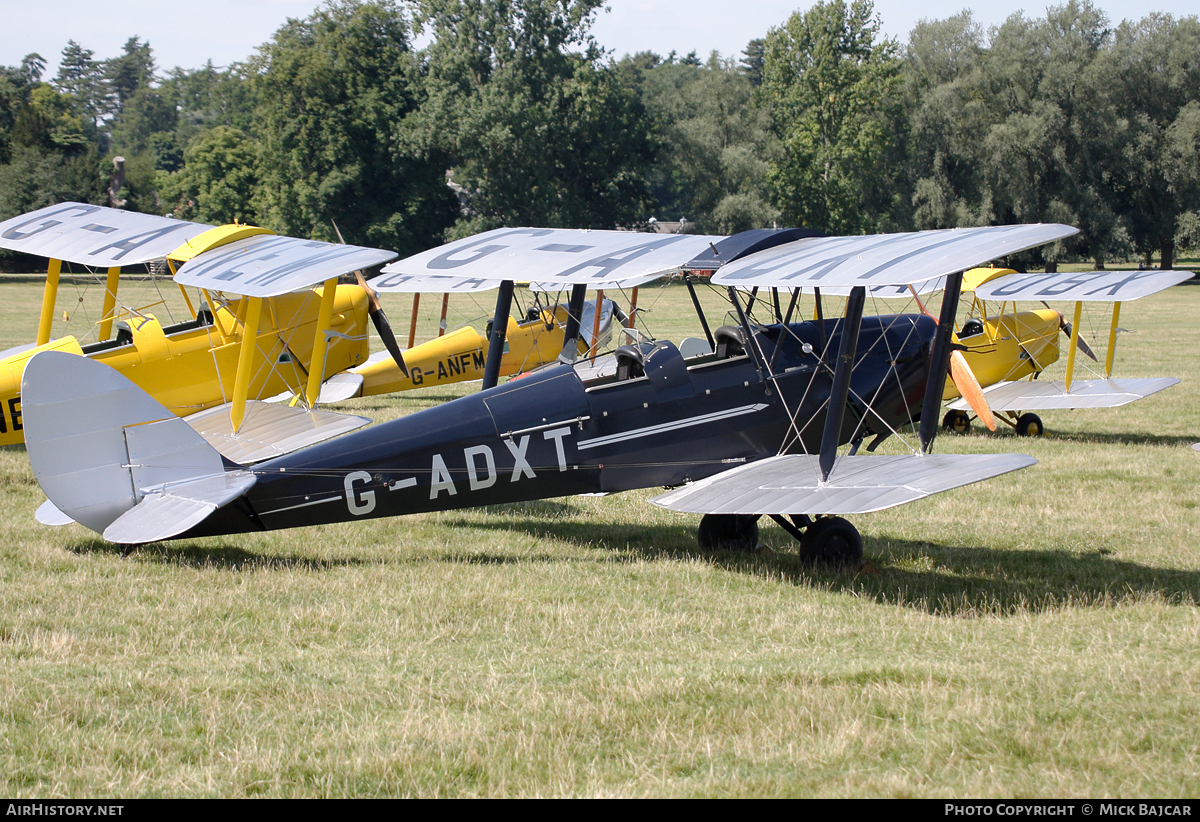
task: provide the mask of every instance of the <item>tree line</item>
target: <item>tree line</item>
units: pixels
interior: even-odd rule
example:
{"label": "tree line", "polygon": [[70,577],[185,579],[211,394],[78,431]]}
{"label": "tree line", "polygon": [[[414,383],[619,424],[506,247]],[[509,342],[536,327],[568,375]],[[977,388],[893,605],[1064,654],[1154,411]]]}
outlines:
{"label": "tree line", "polygon": [[[1170,267],[1178,250],[1200,247],[1200,19],[1157,14],[1115,24],[1087,0],[1072,0],[1035,19],[1018,14],[986,33],[968,12],[916,25],[906,45],[883,37],[870,0],[824,0],[753,39],[738,58],[643,52],[613,60],[589,34],[600,0],[331,0],[304,20],[290,20],[242,64],[160,72],[150,45],[134,35],[118,57],[101,60],[73,39],[64,48],[56,77],[44,78],[46,59],[31,53],[18,67],[0,67],[0,220],[68,198],[214,223],[251,221],[291,235],[336,240],[335,222],[348,241],[411,253],[500,225],[645,229],[653,219],[704,233],[725,233],[774,225],[807,225],[836,234],[1046,221],[1078,225],[1079,236],[1026,255],[1022,264],[1052,266],[1064,260],[1140,259]],[[413,46],[417,32],[431,36],[425,48]]]}

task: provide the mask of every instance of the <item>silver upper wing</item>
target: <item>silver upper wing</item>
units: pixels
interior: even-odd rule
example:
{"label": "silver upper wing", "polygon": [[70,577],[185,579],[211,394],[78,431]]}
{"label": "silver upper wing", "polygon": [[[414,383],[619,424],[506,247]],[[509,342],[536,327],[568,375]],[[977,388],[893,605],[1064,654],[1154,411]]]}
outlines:
{"label": "silver upper wing", "polygon": [[186,241],[210,229],[210,225],[86,204],[68,202],[44,208],[0,222],[0,248],[95,267],[112,267],[138,264],[161,259]]}
{"label": "silver upper wing", "polygon": [[[890,285],[877,285],[866,288],[866,296],[878,299],[911,299],[913,290],[919,295],[941,292],[945,289],[946,277],[939,277],[920,283],[911,283],[911,289],[909,284]],[[831,286],[829,287],[819,287],[823,296],[849,296],[853,286]]]}
{"label": "silver upper wing", "polygon": [[198,255],[186,263],[176,274],[175,282],[204,289],[228,292],[250,297],[272,297],[305,289],[329,279],[384,263],[396,256],[394,251],[271,235],[258,235],[230,243]]}
{"label": "silver upper wing", "polygon": [[502,228],[459,240],[385,266],[383,274],[435,275],[492,280],[532,281],[568,284],[584,283],[591,287],[644,276],[656,277],[678,269],[721,237],[700,235],[664,235],[633,232],[566,229]]}
{"label": "silver upper wing", "polygon": [[975,291],[976,297],[985,300],[1016,301],[1020,300],[1041,301],[1057,300],[1070,301],[1128,301],[1145,297],[1192,278],[1194,273],[1186,271],[1095,271],[1075,273],[1015,273],[996,278],[978,287]]}
{"label": "silver upper wing", "polygon": [[949,229],[906,233],[802,239],[725,264],[711,279],[715,284],[744,287],[841,287],[916,284],[981,265],[997,258],[1052,242],[1078,233],[1078,229],[1060,223]]}
{"label": "silver upper wing", "polygon": [[496,279],[455,276],[399,273],[394,270],[394,264],[385,267],[383,273],[368,282],[372,289],[381,293],[478,293],[498,288],[503,280]]}

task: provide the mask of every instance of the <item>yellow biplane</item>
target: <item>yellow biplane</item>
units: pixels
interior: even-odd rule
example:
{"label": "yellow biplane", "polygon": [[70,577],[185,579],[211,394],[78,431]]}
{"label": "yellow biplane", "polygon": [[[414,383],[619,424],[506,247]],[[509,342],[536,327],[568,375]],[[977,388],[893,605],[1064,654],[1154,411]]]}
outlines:
{"label": "yellow biplane", "polygon": [[[59,350],[102,362],[120,371],[177,415],[184,418],[227,457],[252,461],[283,453],[363,425],[364,419],[314,410],[323,375],[366,362],[368,299],[361,287],[337,285],[340,275],[382,264],[396,255],[389,251],[281,237],[259,227],[236,225],[218,227],[76,203],[64,203],[0,222],[0,247],[50,259],[35,342],[0,353],[0,404],[5,410],[0,445],[23,441],[19,389],[25,363],[40,350]],[[64,262],[107,271],[103,306],[95,341],[84,345],[70,335],[51,340],[59,282]],[[176,279],[191,319],[164,326],[153,313],[119,304],[121,267],[139,266],[163,260]],[[303,403],[268,404],[260,400],[288,391]],[[201,300],[194,304],[185,286],[200,288]]]}
{"label": "yellow biplane", "polygon": [[[62,203],[0,223],[0,247],[50,258],[35,342],[0,353],[0,445],[23,442],[20,384],[26,362],[40,351],[57,349],[112,366],[197,430],[228,458],[248,463],[289,452],[365,424],[364,418],[315,410],[317,403],[481,378],[490,340],[468,327],[401,353],[372,291],[359,273],[395,256],[394,252],[276,236],[266,229],[238,224],[219,227],[77,203]],[[101,314],[92,343],[68,335],[52,338],[63,262],[107,271]],[[562,352],[566,308],[550,305],[521,320],[509,319],[500,375],[510,375],[552,361]],[[122,305],[119,292],[121,270],[162,262],[179,287],[190,319],[165,325],[148,309]],[[373,320],[388,350],[369,358],[367,316]],[[408,290],[391,276],[375,281],[388,290]],[[601,299],[604,330],[611,321],[613,304]],[[360,284],[338,284],[338,278],[355,271]],[[580,353],[596,344],[584,332]],[[200,297],[194,304],[186,286],[198,287]]]}
{"label": "yellow biplane", "polygon": [[[505,332],[499,337],[502,353],[494,379],[488,377],[486,365],[495,329],[490,319],[483,334],[469,324],[413,347],[410,331],[410,347],[403,351],[403,371],[382,351],[365,363],[329,380],[330,385],[344,386],[338,396],[367,396],[475,380],[490,380],[516,375],[555,361],[563,350],[570,318],[567,305],[542,301],[540,294],[555,289],[553,285],[534,284],[530,288],[536,299],[518,319],[506,306],[503,316],[508,316]],[[477,294],[502,288],[502,281],[433,276],[416,277],[391,271],[386,266],[382,274],[368,283],[378,293],[413,293],[415,307],[421,293],[464,294]],[[575,356],[594,352],[611,338],[615,323],[626,323],[627,315],[611,300],[605,299],[601,288],[595,300],[584,301],[579,319],[580,334]],[[446,305],[443,301],[443,329]]]}
{"label": "yellow biplane", "polygon": [[[1191,271],[1104,271],[1077,273],[1018,273],[1010,269],[976,268],[964,273],[963,292],[974,291],[968,317],[959,328],[955,342],[964,348],[964,357],[980,383],[988,406],[1019,435],[1040,436],[1043,432],[1042,421],[1033,411],[1058,409],[1117,407],[1153,394],[1179,383],[1176,378],[1114,379],[1112,375],[1121,303],[1153,294],[1191,278]],[[1103,370],[1090,379],[1078,379],[1079,352],[1100,366],[1100,361],[1080,334],[1082,303],[1098,301],[1114,303]],[[970,409],[949,380],[942,399],[950,401],[943,427],[961,433],[970,429]],[[1060,331],[1069,337],[1065,380],[1038,380],[1044,370],[1060,358]],[[1048,300],[1075,302],[1072,322],[1047,304]],[[1016,302],[1036,301],[1045,307],[1018,312]],[[999,303],[990,313],[988,303]]]}

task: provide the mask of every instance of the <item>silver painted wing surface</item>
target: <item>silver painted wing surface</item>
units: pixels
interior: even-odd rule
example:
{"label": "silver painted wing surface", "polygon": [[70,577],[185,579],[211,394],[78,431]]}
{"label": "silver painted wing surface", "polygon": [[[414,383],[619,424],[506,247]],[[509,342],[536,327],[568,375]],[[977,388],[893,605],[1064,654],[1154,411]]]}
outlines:
{"label": "silver painted wing surface", "polygon": [[189,261],[176,273],[175,280],[180,284],[215,291],[223,291],[249,297],[272,297],[306,289],[329,279],[384,263],[396,256],[394,251],[271,235],[258,235],[230,243],[198,255]]}
{"label": "silver painted wing surface", "polygon": [[724,238],[717,236],[693,235],[664,235],[634,232],[567,229],[501,228],[459,240],[390,264],[384,268],[384,274],[433,275],[461,277],[465,279],[528,281],[569,284],[583,283],[593,287],[641,276],[657,277],[677,270],[710,245]]}
{"label": "silver painted wing surface", "polygon": [[1106,302],[1129,301],[1145,297],[1192,278],[1194,273],[1186,271],[1097,271],[1074,273],[1015,273],[996,278],[978,287],[975,291],[976,298],[987,300],[1022,301],[1046,301],[1053,300],[1093,302],[1097,301]]}
{"label": "silver painted wing surface", "polygon": [[227,404],[188,416],[184,421],[205,438],[206,442],[231,461],[244,465],[265,461],[347,433],[370,424],[369,418],[263,401],[248,401],[241,427],[234,433]]}
{"label": "silver painted wing surface", "polygon": [[161,259],[188,240],[210,229],[209,225],[85,204],[69,202],[48,207],[0,222],[0,248],[100,268],[132,265]]}
{"label": "silver painted wing surface", "polygon": [[805,238],[728,263],[713,276],[714,284],[743,287],[841,287],[916,284],[978,266],[997,258],[1052,242],[1078,233],[1078,229],[1059,223],[950,229],[905,233],[839,237]]}
{"label": "silver painted wing surface", "polygon": [[926,454],[893,456],[844,456],[837,459],[827,481],[821,482],[817,455],[782,455],[741,466],[657,496],[651,502],[674,511],[711,514],[809,514],[849,515],[875,512],[1034,465],[1038,461],[1022,454],[974,455],[942,455]]}
{"label": "silver painted wing surface", "polygon": [[[984,389],[984,395],[990,408],[996,411],[1032,411],[1043,410],[1116,407],[1139,400],[1178,384],[1181,380],[1173,378],[1124,379],[1074,380],[1068,393],[1064,381],[1047,381],[1043,380],[1002,382]],[[970,411],[964,400],[959,399],[947,404],[948,409]]]}

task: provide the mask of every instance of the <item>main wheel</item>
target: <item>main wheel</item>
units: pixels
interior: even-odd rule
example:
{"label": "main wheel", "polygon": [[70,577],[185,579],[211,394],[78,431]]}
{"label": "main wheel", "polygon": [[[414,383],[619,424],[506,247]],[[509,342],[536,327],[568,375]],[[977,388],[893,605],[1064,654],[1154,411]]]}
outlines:
{"label": "main wheel", "polygon": [[971,423],[969,415],[965,412],[960,410],[951,410],[946,413],[942,422],[943,429],[949,432],[961,434],[969,433],[971,429]]}
{"label": "main wheel", "polygon": [[1044,431],[1042,421],[1036,414],[1030,413],[1026,413],[1019,416],[1016,423],[1015,429],[1018,436],[1024,436],[1039,437],[1043,435]]}
{"label": "main wheel", "polygon": [[723,515],[709,514],[703,516],[700,522],[697,535],[700,548],[707,550],[724,550],[748,552],[756,551],[758,544],[759,530],[756,516],[744,515]]}
{"label": "main wheel", "polygon": [[806,529],[801,545],[800,556],[805,563],[854,568],[862,563],[863,549],[861,535],[851,523],[841,517],[824,517],[817,520]]}

